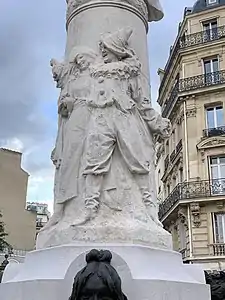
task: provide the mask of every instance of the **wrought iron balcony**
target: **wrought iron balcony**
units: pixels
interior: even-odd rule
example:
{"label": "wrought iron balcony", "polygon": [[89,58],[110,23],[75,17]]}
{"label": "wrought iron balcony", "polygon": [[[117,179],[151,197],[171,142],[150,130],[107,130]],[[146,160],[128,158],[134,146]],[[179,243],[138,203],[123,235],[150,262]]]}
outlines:
{"label": "wrought iron balcony", "polygon": [[179,251],[181,253],[183,261],[187,256],[187,249],[186,248]]}
{"label": "wrought iron balcony", "polygon": [[169,155],[167,155],[166,159],[164,161],[164,169],[166,170],[168,168],[169,164]]}
{"label": "wrought iron balcony", "polygon": [[179,183],[170,194],[159,206],[159,218],[162,219],[180,200],[191,199],[204,198],[216,196],[225,195],[225,179],[214,179],[212,180],[205,180],[201,181],[187,182]]}
{"label": "wrought iron balcony", "polygon": [[224,37],[225,35],[225,26],[220,26],[222,27],[217,27],[210,30],[207,30],[187,35],[182,36],[179,40],[179,48],[183,49],[188,47],[195,46],[218,40]]}
{"label": "wrought iron balcony", "polygon": [[176,150],[174,149],[170,156],[170,160],[172,164],[173,163],[176,157]]}
{"label": "wrought iron balcony", "polygon": [[165,73],[160,85],[159,90],[159,94],[161,94],[162,90],[171,68],[173,61],[177,55],[178,50],[183,50],[189,47],[202,45],[208,43],[212,42],[217,41],[225,37],[225,26],[220,26],[222,27],[218,27],[211,30],[202,31],[188,35],[184,35],[176,40],[171,51],[170,57],[169,58],[165,67]]}
{"label": "wrought iron balcony", "polygon": [[199,75],[182,79],[181,79],[177,82],[173,88],[171,93],[165,104],[162,111],[162,116],[165,117],[167,116],[172,107],[176,101],[176,99],[179,95],[179,93],[187,92],[207,87],[212,86],[220,85],[225,83],[225,70],[220,70],[220,71],[204,74]]}
{"label": "wrought iron balcony", "polygon": [[181,139],[176,146],[176,152],[177,154],[181,151],[183,146],[182,141],[182,139]]}
{"label": "wrought iron balcony", "polygon": [[179,82],[178,80],[172,89],[171,94],[170,94],[168,99],[167,100],[164,109],[163,107],[162,115],[163,117],[167,116],[167,115],[176,99],[177,95],[178,97],[179,91]]}
{"label": "wrought iron balcony", "polygon": [[225,126],[222,126],[218,127],[206,129],[203,130],[203,136],[205,137],[209,137],[218,136],[225,135]]}
{"label": "wrought iron balcony", "polygon": [[213,243],[215,244],[211,244],[210,247],[210,254],[216,256],[225,256],[225,243]]}
{"label": "wrought iron balcony", "polygon": [[217,85],[225,83],[225,70],[221,70],[221,71],[214,72],[200,75],[195,76],[182,79],[179,82],[179,92],[184,92],[194,90],[201,88],[203,88],[209,86]]}
{"label": "wrought iron balcony", "polygon": [[168,154],[165,160],[164,161],[164,172],[166,172],[168,168],[170,161],[172,164],[175,160],[177,156],[180,152],[182,149],[182,139],[181,139],[176,146],[176,147],[173,151],[170,156]]}

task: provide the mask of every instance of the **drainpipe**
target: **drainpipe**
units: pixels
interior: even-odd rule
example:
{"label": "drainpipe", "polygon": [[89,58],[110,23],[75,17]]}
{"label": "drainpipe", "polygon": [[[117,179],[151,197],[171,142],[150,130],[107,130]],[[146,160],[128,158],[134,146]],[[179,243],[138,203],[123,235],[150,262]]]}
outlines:
{"label": "drainpipe", "polygon": [[188,183],[189,179],[189,166],[188,149],[188,142],[187,127],[187,123],[186,106],[186,102],[185,100],[183,104],[184,108],[183,106],[184,114],[184,135],[185,157],[186,173],[186,180]]}
{"label": "drainpipe", "polygon": [[[184,115],[184,132],[185,142],[184,140],[185,146],[185,155],[186,173],[186,180],[188,183],[189,179],[189,165],[188,148],[188,140],[187,127],[187,123],[186,106],[186,101],[184,101],[184,107],[183,105]],[[190,204],[188,204],[188,212],[187,210],[188,216],[188,222],[189,240],[190,254],[190,258],[194,257],[193,256],[193,250],[192,233],[192,228],[191,217]]]}
{"label": "drainpipe", "polygon": [[193,256],[193,251],[192,236],[192,230],[191,215],[190,208],[190,204],[188,204],[188,223],[189,239],[190,255],[190,260]]}

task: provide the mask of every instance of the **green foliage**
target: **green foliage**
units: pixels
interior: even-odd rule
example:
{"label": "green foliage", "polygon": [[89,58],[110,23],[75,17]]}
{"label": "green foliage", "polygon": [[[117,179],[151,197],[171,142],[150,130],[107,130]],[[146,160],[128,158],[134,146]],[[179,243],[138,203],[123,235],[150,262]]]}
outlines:
{"label": "green foliage", "polygon": [[11,248],[11,246],[6,242],[5,238],[8,234],[5,231],[5,225],[3,221],[1,219],[2,219],[2,215],[0,211],[0,252],[1,251],[2,251],[6,248]]}

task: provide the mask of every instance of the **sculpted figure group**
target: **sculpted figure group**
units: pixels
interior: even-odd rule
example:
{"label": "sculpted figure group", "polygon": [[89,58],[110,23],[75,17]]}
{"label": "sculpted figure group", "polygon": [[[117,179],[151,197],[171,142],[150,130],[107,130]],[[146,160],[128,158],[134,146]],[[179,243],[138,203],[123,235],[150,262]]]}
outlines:
{"label": "sculpted figure group", "polygon": [[154,147],[153,134],[159,134],[163,137],[169,136],[170,128],[170,122],[159,115],[151,106],[150,100],[144,94],[142,90],[142,80],[141,65],[133,49],[129,48],[129,40],[132,34],[132,29],[124,28],[115,32],[104,34],[99,42],[99,53],[95,53],[92,49],[81,47],[75,47],[71,52],[69,60],[64,63],[60,63],[55,60],[51,61],[53,77],[61,91],[58,103],[59,122],[57,139],[55,148],[52,153],[52,160],[56,168],[54,198],[55,202],[54,214],[45,229],[56,224],[61,220],[66,206],[69,201],[83,201],[85,208],[80,215],[75,217],[71,226],[83,225],[96,218],[101,208],[102,201],[114,211],[120,211],[120,203],[115,203],[110,197],[109,191],[116,190],[118,170],[115,166],[122,166],[123,171],[133,178],[140,192],[148,217],[161,227],[161,223],[158,220],[158,210],[157,206],[154,179]]}

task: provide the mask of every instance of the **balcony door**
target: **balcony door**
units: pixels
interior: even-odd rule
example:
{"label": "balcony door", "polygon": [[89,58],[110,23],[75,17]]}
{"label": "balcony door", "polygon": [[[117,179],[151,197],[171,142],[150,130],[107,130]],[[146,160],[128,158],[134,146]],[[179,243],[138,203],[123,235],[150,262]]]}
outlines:
{"label": "balcony door", "polygon": [[209,107],[206,110],[207,125],[207,129],[212,129],[217,128],[223,126],[224,126],[223,108],[220,104],[219,106]]}
{"label": "balcony door", "polygon": [[219,81],[219,73],[218,75],[219,67],[219,62],[217,56],[216,58],[208,59],[204,59],[203,62],[204,66],[205,82],[206,85],[210,85]]}
{"label": "balcony door", "polygon": [[211,193],[214,195],[220,195],[220,194],[224,195],[225,193],[225,156],[219,156],[217,157],[210,157],[210,162],[211,180]]}
{"label": "balcony door", "polygon": [[214,242],[217,243],[225,243],[225,214],[223,213],[214,213],[213,215],[213,219],[214,237]]}
{"label": "balcony door", "polygon": [[205,42],[219,38],[218,37],[218,26],[217,21],[218,20],[214,19],[203,23],[204,40]]}

